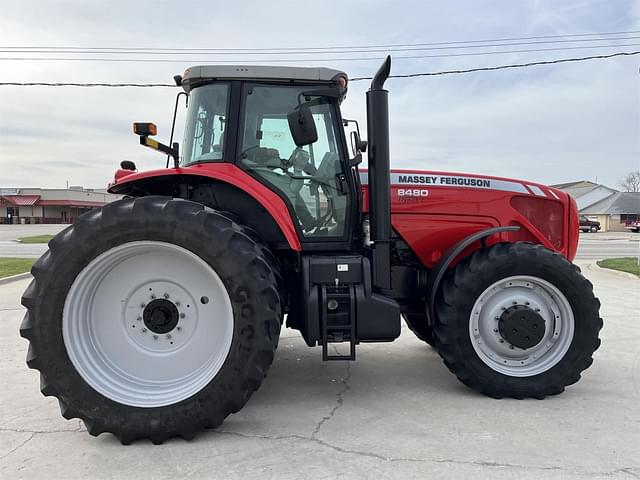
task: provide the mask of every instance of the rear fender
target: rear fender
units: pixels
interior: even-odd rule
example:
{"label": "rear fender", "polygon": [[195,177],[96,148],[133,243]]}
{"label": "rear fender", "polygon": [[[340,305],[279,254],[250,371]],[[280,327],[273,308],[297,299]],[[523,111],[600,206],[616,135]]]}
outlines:
{"label": "rear fender", "polygon": [[[158,195],[167,195],[184,198],[208,205],[219,203],[215,201],[215,185],[223,185],[227,192],[233,190],[242,194],[238,198],[249,198],[257,207],[250,212],[256,221],[255,215],[268,215],[279,231],[290,249],[296,251],[301,251],[301,246],[297,231],[284,201],[274,192],[233,164],[223,163],[196,164],[183,168],[162,169],[130,174],[116,179],[109,187],[108,192],[133,196]],[[243,212],[230,205],[223,208],[244,219]],[[210,196],[206,194],[207,187],[212,187]],[[260,234],[260,228],[256,228],[249,220],[248,225],[254,227]],[[224,200],[227,196],[223,196],[217,200]]]}
{"label": "rear fender", "polygon": [[435,317],[435,303],[436,295],[445,273],[453,261],[469,246],[473,243],[479,240],[483,240],[492,235],[503,232],[515,232],[521,228],[518,226],[504,226],[502,227],[496,227],[482,230],[466,237],[454,245],[443,255],[430,272],[427,281],[427,291],[429,296],[427,308],[429,323],[433,326]]}

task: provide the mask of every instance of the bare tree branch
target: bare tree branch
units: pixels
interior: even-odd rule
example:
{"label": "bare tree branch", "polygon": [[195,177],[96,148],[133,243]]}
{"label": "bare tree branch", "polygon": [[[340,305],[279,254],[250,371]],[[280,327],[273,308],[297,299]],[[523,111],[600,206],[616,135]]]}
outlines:
{"label": "bare tree branch", "polygon": [[630,192],[640,192],[640,170],[636,170],[628,173],[620,182],[619,185],[623,191]]}

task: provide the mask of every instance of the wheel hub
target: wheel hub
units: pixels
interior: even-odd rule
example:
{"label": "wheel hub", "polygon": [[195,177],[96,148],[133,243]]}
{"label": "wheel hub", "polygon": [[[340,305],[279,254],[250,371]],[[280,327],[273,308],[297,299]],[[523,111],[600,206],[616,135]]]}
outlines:
{"label": "wheel hub", "polygon": [[143,313],[143,318],[145,326],[151,331],[158,334],[164,334],[172,331],[177,326],[179,319],[179,313],[177,308],[173,302],[165,299],[155,299],[145,306]]}
{"label": "wheel hub", "polygon": [[505,310],[500,317],[498,323],[498,329],[501,336],[508,343],[524,350],[535,346],[541,341],[545,333],[545,319],[533,310],[526,306],[522,305],[515,305]]}
{"label": "wheel hub", "polygon": [[518,275],[499,280],[485,289],[476,300],[470,315],[469,332],[474,350],[485,364],[497,372],[516,377],[530,377],[544,372],[559,362],[570,347],[573,338],[575,325],[571,305],[562,292],[551,283],[539,277],[524,275]]}

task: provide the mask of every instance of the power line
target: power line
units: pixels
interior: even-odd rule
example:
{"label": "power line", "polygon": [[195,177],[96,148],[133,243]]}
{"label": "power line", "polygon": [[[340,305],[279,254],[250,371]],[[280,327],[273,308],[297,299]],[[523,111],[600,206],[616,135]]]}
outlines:
{"label": "power line", "polygon": [[[589,39],[532,41],[511,43],[482,43],[470,45],[450,46],[413,47],[409,48],[387,47],[380,49],[372,47],[365,49],[359,49],[335,51],[315,51],[296,49],[288,51],[270,51],[246,53],[226,51],[217,52],[215,49],[207,50],[211,55],[244,55],[248,54],[255,55],[307,55],[312,54],[316,55],[339,54],[401,52],[451,50],[486,48],[548,44],[553,44],[604,41],[623,41],[640,39],[640,35],[615,38],[593,38]],[[144,49],[112,49],[102,48],[98,49],[88,48],[84,49],[76,48],[41,48],[27,47],[23,49],[0,47],[0,53],[23,53],[70,54],[74,55],[93,54],[106,55],[110,54],[125,55],[194,55],[207,53],[203,50],[195,49],[182,49],[178,51],[170,50],[155,50],[151,51]]]}
{"label": "power line", "polygon": [[[588,56],[586,57],[561,59],[514,64],[475,68],[460,70],[453,70],[434,72],[416,73],[392,75],[388,78],[409,78],[425,76],[432,76],[452,74],[460,74],[487,71],[491,71],[514,68],[523,68],[535,66],[584,61],[598,59],[606,59],[614,57],[639,55],[640,51],[635,51],[631,52],[621,52],[605,55]],[[370,80],[373,77],[353,77],[350,81]]]}
{"label": "power line", "polygon": [[[209,62],[238,64],[238,60],[199,59],[159,59],[137,58],[90,58],[60,57],[0,57],[0,61],[82,61],[105,62],[126,62],[149,63],[183,63],[187,62],[194,63],[205,63]],[[628,44],[618,44],[596,45],[573,47],[564,47],[533,49],[525,49],[479,52],[421,55],[394,56],[395,60],[456,57],[490,55],[522,53],[588,49],[599,48],[613,48],[633,46],[639,46],[640,43],[632,43]],[[367,61],[380,60],[384,57],[345,57],[341,58],[310,58],[298,59],[282,58],[263,60],[265,59],[244,59],[239,61],[250,63],[258,62],[269,63],[331,62],[334,61]]]}
{"label": "power line", "polygon": [[176,87],[175,83],[171,84],[159,83],[86,83],[64,82],[0,82],[0,86],[21,86],[30,87],[35,86],[58,87],[139,87],[143,88],[162,87]]}
{"label": "power line", "polygon": [[23,49],[27,48],[40,49],[98,50],[131,50],[154,51],[162,50],[167,51],[185,51],[190,50],[202,52],[207,51],[259,52],[264,51],[315,50],[363,49],[368,48],[385,48],[431,46],[446,45],[456,45],[474,43],[500,42],[530,40],[563,38],[578,37],[595,37],[637,34],[640,30],[633,31],[607,32],[551,35],[482,39],[459,41],[395,44],[334,46],[324,47],[276,47],[244,48],[240,47],[234,48],[226,48],[222,47],[212,48],[174,48],[152,47],[90,47],[68,46],[0,46],[0,48],[7,49]]}
{"label": "power line", "polygon": [[[599,59],[606,59],[621,56],[630,56],[639,55],[640,51],[633,51],[631,52],[620,52],[604,55],[599,55],[575,58],[556,59],[554,60],[533,62],[518,64],[512,64],[457,70],[391,75],[390,78],[409,78],[425,76],[432,76],[452,74],[459,74],[507,69],[512,68],[523,68],[535,66],[592,60]],[[0,86],[14,86],[29,87],[36,86],[59,87],[175,87],[175,84],[153,83],[81,83],[59,82],[54,83],[50,82],[0,82]],[[350,79],[351,82],[369,80],[373,77],[355,77]]]}

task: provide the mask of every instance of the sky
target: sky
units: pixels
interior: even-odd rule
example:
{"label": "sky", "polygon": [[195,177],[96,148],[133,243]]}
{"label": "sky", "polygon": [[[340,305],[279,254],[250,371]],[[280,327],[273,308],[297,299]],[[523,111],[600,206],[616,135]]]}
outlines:
{"label": "sky", "polygon": [[[28,1],[0,0],[0,47],[37,46],[199,48],[247,48],[320,47],[406,44],[640,30],[640,0],[580,1],[576,0],[408,1],[355,0],[263,1]],[[520,178],[550,184],[587,179],[615,187],[626,173],[640,168],[640,55],[532,68],[389,80],[391,167],[475,173]],[[160,142],[169,140],[176,88],[57,88],[0,86],[0,187],[27,187],[64,188],[67,184],[104,188],[122,159],[134,160],[140,170],[164,167],[165,157],[139,145],[131,130],[132,121],[154,121],[158,126]],[[171,63],[0,60],[0,82],[168,82],[188,66],[225,60],[256,64],[262,63],[244,55],[214,56],[199,54]],[[401,52],[394,55],[392,73],[430,72],[555,59],[640,49],[636,46],[435,58],[400,59],[412,53]],[[346,71],[350,77],[371,76],[381,60],[361,61],[340,59],[333,53],[307,65],[332,67]],[[342,116],[356,119],[365,127],[365,93],[369,82],[351,82]],[[178,124],[185,120],[183,110],[179,110]],[[0,59],[19,55],[0,52]],[[360,58],[365,54],[341,55]],[[619,43],[640,43],[639,39]]]}

